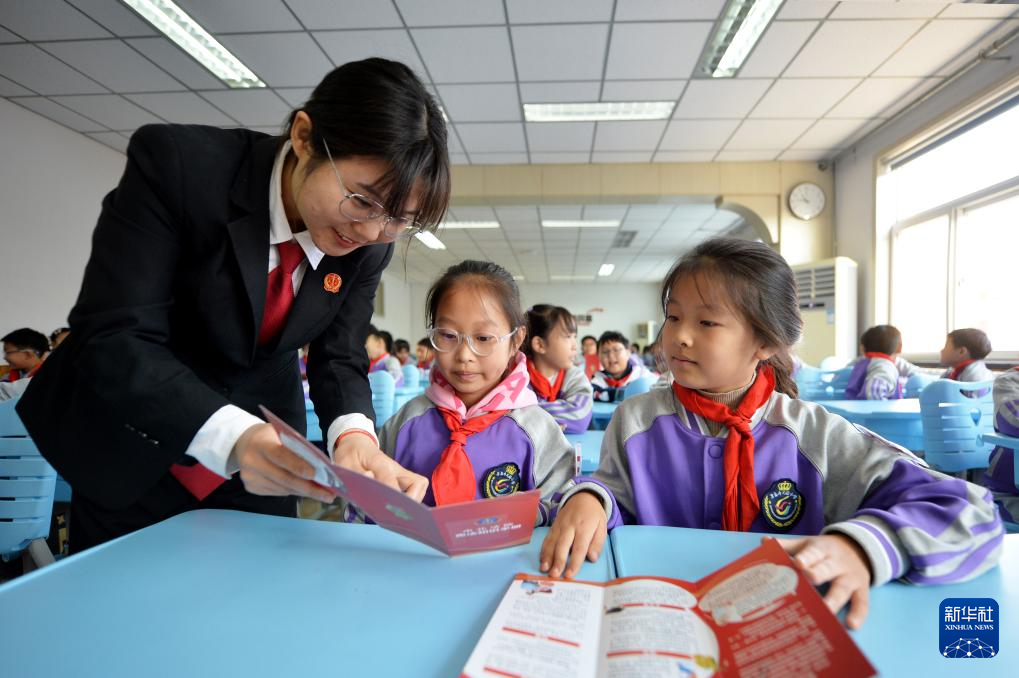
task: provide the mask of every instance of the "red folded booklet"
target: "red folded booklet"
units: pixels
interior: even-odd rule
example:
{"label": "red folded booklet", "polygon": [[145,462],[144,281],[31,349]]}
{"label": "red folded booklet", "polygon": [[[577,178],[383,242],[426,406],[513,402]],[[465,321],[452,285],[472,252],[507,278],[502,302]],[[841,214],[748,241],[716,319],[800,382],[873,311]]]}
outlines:
{"label": "red folded booklet", "polygon": [[378,525],[423,543],[451,556],[503,548],[529,542],[535,526],[539,496],[538,489],[495,498],[473,501],[431,508],[371,478],[335,465],[316,447],[266,408],[260,408],[279,436],[282,444],[313,466],[315,470],[314,481],[357,507]]}

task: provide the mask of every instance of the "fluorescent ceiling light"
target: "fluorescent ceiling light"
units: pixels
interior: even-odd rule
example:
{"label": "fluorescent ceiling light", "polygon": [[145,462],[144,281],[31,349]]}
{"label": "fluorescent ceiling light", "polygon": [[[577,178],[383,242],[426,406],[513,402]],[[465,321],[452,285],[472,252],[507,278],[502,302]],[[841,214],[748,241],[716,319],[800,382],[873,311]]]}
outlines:
{"label": "fluorescent ceiling light", "polygon": [[260,88],[268,86],[210,34],[195,20],[170,0],[123,0],[123,2],[231,88]]}
{"label": "fluorescent ceiling light", "polygon": [[542,227],[549,228],[616,228],[620,226],[622,220],[541,220]]}
{"label": "fluorescent ceiling light", "polygon": [[446,246],[432,233],[427,231],[423,231],[416,234],[415,237],[426,246],[432,249],[441,250],[445,250]]}
{"label": "fluorescent ceiling light", "polygon": [[614,264],[610,264],[602,264],[598,272],[598,276],[604,277],[612,275],[615,267]]}
{"label": "fluorescent ceiling light", "polygon": [[496,229],[500,227],[500,222],[496,221],[446,221],[441,224],[441,229]]}
{"label": "fluorescent ceiling light", "polygon": [[522,275],[514,275],[512,276],[514,281],[524,281],[525,279],[526,278]]}
{"label": "fluorescent ceiling light", "polygon": [[668,119],[671,115],[675,105],[674,101],[640,101],[634,102],[570,103],[523,103],[525,120],[531,122],[565,122],[651,120]]}
{"label": "fluorescent ceiling light", "polygon": [[785,0],[729,0],[723,11],[712,35],[706,45],[700,61],[699,70],[702,74],[714,78],[731,78],[737,75],[744,62]]}

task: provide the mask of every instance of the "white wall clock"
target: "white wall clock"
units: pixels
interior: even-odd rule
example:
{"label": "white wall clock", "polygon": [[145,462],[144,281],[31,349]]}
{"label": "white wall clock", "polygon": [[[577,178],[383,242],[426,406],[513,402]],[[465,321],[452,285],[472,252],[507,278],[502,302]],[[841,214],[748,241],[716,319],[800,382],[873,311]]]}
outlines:
{"label": "white wall clock", "polygon": [[819,215],[823,210],[826,204],[826,196],[823,190],[819,185],[809,182],[803,182],[793,187],[788,196],[788,205],[793,214],[798,218],[804,220],[809,220]]}

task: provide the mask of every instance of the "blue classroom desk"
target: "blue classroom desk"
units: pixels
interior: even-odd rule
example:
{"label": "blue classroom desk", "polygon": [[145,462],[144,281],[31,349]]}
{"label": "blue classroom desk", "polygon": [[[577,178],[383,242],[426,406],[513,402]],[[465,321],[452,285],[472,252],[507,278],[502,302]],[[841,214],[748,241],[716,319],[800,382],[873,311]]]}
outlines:
{"label": "blue classroom desk", "polygon": [[[0,586],[0,673],[10,677],[100,676],[107,678],[207,676],[452,676],[458,675],[516,572],[537,572],[538,551],[547,529],[538,529],[528,545],[450,559],[416,542],[377,527],[292,519],[229,511],[204,510],[185,514],[61,561]],[[604,582],[614,570],[608,548],[598,564],[585,563],[579,577]]]}
{"label": "blue classroom desk", "polygon": [[310,442],[322,442],[323,438],[319,418],[315,412],[312,401],[305,399],[306,407],[307,432],[306,436]]}
{"label": "blue classroom desk", "polygon": [[582,433],[576,433],[566,434],[566,438],[572,443],[581,443],[581,469],[582,473],[590,473],[597,469],[599,463],[601,446],[604,435],[604,431],[600,430],[588,430]]}
{"label": "blue classroom desk", "polygon": [[[1016,660],[1011,655],[1019,633],[1019,622],[1015,619],[1019,606],[1019,535],[1006,535],[1000,565],[968,583],[923,587],[894,582],[871,590],[870,611],[862,628],[849,633],[882,676],[1016,676]],[[759,545],[762,535],[758,534],[646,526],[623,526],[612,531],[611,540],[618,576],[655,575],[690,580],[697,580]],[[943,658],[939,652],[939,604],[944,598],[989,597],[998,601],[1000,614],[999,641],[1003,647],[1003,656],[960,665],[958,660]]]}
{"label": "blue classroom desk", "polygon": [[912,451],[923,450],[923,432],[919,398],[892,400],[840,400],[824,401],[819,403],[826,409],[845,418],[851,422],[865,427],[883,437]]}
{"label": "blue classroom desk", "polygon": [[592,411],[592,424],[596,423],[600,424],[602,428],[607,425],[619,404],[619,402],[610,403],[594,401]]}

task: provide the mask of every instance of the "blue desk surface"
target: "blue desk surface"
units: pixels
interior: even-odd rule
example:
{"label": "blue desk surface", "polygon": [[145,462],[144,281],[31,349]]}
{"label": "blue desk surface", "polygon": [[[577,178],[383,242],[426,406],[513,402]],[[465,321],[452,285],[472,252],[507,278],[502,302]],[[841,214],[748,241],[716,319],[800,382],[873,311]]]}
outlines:
{"label": "blue desk surface", "polygon": [[920,419],[920,409],[919,398],[887,400],[838,400],[824,401],[820,403],[828,410],[841,415],[849,419],[864,417],[871,419]]}
{"label": "blue desk surface", "polygon": [[1019,448],[1019,438],[1009,436],[997,433],[986,433],[981,435],[982,443],[1000,446],[1015,450]]}
{"label": "blue desk surface", "polygon": [[[923,588],[894,582],[870,591],[870,611],[863,628],[849,633],[883,676],[956,676],[960,675],[1015,676],[1015,658],[980,660],[978,664],[961,666],[939,654],[939,604],[944,598],[967,597],[989,597],[997,600],[1001,613],[1000,640],[1007,655],[1019,634],[1019,622],[1014,620],[1019,604],[1019,535],[1006,535],[1001,565],[968,583]],[[647,575],[667,576],[692,581],[700,578],[759,545],[762,535],[664,527],[626,526],[613,530],[611,540],[618,576]]]}
{"label": "blue desk surface", "polygon": [[609,403],[597,401],[593,403],[592,414],[592,419],[606,421],[610,420],[613,414],[618,406],[618,402]]}
{"label": "blue desk surface", "polygon": [[[169,676],[442,676],[458,675],[516,571],[536,572],[538,553],[546,529],[537,530],[529,545],[451,559],[408,539],[374,526],[338,524],[208,509],[181,515],[0,586],[0,672],[7,676]],[[585,563],[579,578],[605,581],[614,570],[609,549],[597,564]]]}
{"label": "blue desk surface", "polygon": [[587,430],[582,433],[572,434],[566,434],[566,438],[572,443],[581,443],[581,469],[583,473],[590,473],[598,468],[600,457],[600,451],[604,435],[604,431],[600,430]]}

